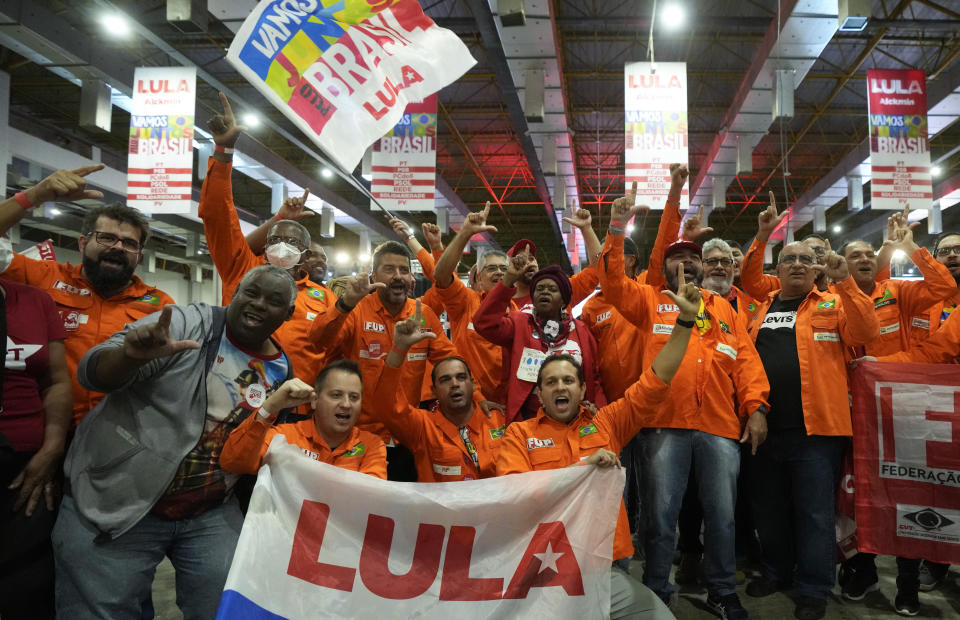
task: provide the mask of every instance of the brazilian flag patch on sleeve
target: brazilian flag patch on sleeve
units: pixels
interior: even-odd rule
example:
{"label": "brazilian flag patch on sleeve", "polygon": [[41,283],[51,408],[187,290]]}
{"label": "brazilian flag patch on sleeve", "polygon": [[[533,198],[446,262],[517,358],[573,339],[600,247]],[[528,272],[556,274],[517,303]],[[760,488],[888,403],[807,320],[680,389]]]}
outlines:
{"label": "brazilian flag patch on sleeve", "polygon": [[350,449],[344,452],[344,456],[349,457],[362,456],[365,452],[365,446],[363,443],[359,443]]}
{"label": "brazilian flag patch on sleeve", "polygon": [[818,309],[831,309],[835,308],[836,304],[836,300],[830,300],[828,301],[823,301],[818,303],[817,306]]}
{"label": "brazilian flag patch on sleeve", "polygon": [[322,301],[325,297],[325,291],[315,288],[308,288],[307,291],[308,296]]}
{"label": "brazilian flag patch on sleeve", "polygon": [[155,294],[149,294],[149,293],[138,299],[138,301],[152,304],[153,305],[159,305],[161,300],[160,296]]}
{"label": "brazilian flag patch on sleeve", "polygon": [[489,432],[492,439],[499,439],[503,437],[505,430],[505,426],[501,426],[501,427],[490,429]]}

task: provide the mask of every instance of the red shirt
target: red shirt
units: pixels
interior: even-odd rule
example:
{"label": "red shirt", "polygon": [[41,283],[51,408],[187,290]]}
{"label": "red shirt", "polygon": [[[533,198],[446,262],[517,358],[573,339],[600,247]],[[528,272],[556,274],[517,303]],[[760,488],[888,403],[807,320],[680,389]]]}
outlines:
{"label": "red shirt", "polygon": [[1,283],[6,293],[6,311],[7,333],[5,370],[3,376],[3,408],[0,414],[0,430],[17,452],[35,452],[42,446],[44,427],[44,412],[40,384],[49,371],[49,341],[66,339],[66,331],[51,297],[42,290],[4,279]]}

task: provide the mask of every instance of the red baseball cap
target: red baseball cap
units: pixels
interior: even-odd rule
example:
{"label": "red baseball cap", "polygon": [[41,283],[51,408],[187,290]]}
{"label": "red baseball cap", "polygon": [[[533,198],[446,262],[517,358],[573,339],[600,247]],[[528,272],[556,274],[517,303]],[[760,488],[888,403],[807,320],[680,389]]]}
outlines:
{"label": "red baseball cap", "polygon": [[528,239],[520,239],[507,251],[507,255],[511,258],[526,249],[536,258],[537,249],[534,243]]}
{"label": "red baseball cap", "polygon": [[688,249],[694,251],[698,257],[702,258],[702,249],[700,245],[694,242],[685,240],[679,240],[670,244],[664,249],[663,258],[664,260],[672,254],[683,249]]}

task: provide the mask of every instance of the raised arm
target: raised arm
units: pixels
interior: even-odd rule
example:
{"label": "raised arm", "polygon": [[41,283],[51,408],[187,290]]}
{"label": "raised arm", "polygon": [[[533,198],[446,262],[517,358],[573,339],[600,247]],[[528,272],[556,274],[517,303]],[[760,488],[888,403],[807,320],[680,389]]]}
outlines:
{"label": "raised arm", "polygon": [[597,269],[599,273],[600,284],[605,300],[614,306],[628,320],[642,330],[646,327],[649,320],[645,301],[644,286],[627,277],[624,271],[624,257],[623,250],[625,225],[633,215],[645,207],[634,206],[636,183],[633,183],[633,193],[615,200],[611,208],[610,225]]}
{"label": "raised arm", "polygon": [[256,474],[269,447],[269,443],[277,432],[273,425],[279,412],[311,401],[315,394],[313,387],[298,379],[290,379],[283,384],[265,400],[259,409],[250,415],[235,429],[231,433],[223,447],[220,458],[221,467],[226,471],[241,474]]}
{"label": "raised arm", "polygon": [[873,300],[863,293],[849,274],[845,258],[832,251],[826,255],[824,266],[814,265],[814,269],[822,269],[834,284],[834,289],[841,299],[839,326],[841,339],[847,345],[852,346],[868,344],[880,336],[880,328]]}
{"label": "raised arm", "polygon": [[25,216],[29,209],[51,201],[71,201],[85,199],[103,199],[102,191],[86,189],[87,176],[104,168],[104,163],[82,167],[72,170],[58,170],[41,181],[36,185],[0,202],[0,235],[4,235]]}
{"label": "raised arm", "polygon": [[282,220],[298,221],[303,218],[315,215],[313,211],[306,208],[306,201],[310,191],[307,187],[302,196],[292,196],[285,199],[277,213],[267,220],[246,236],[247,245],[253,253],[259,255],[263,253],[269,230],[273,225]]}
{"label": "raised arm", "polygon": [[953,318],[960,315],[954,312],[929,338],[918,345],[907,350],[877,358],[878,361],[889,362],[944,363],[953,363],[960,354],[960,318]]}
{"label": "raised arm", "polygon": [[450,286],[455,276],[456,267],[469,240],[476,234],[487,232],[497,232],[496,227],[487,225],[486,220],[489,214],[491,202],[487,201],[485,208],[480,212],[468,214],[461,228],[450,242],[435,266],[434,281],[441,289]]}
{"label": "raised arm", "polygon": [[[383,283],[370,283],[369,274],[364,273],[344,279],[345,287],[335,304],[326,308],[323,312],[319,313],[312,323],[310,331],[310,338],[321,351],[330,359],[332,354],[341,348],[343,344],[352,340],[355,327],[353,313],[355,306],[367,295],[371,293],[377,288],[383,288],[387,285]],[[354,353],[350,351],[343,351],[344,355],[350,356]]]}
{"label": "raised arm", "polygon": [[649,259],[645,282],[654,287],[662,287],[666,284],[662,270],[664,249],[670,244],[677,240],[681,225],[680,202],[683,187],[690,175],[686,165],[674,163],[670,165],[671,179],[671,187],[661,217],[656,238]]}
{"label": "raised arm", "polygon": [[580,208],[573,211],[572,217],[563,217],[562,220],[579,229],[584,240],[585,250],[588,260],[589,265],[595,265],[601,251],[602,245],[592,227],[592,217],[590,211],[586,209]]}
{"label": "raised arm", "polygon": [[765,299],[770,293],[780,290],[781,286],[778,278],[763,273],[763,262],[766,245],[771,234],[786,216],[788,211],[778,213],[774,194],[771,190],[769,194],[770,204],[767,209],[760,213],[758,217],[758,231],[756,237],[744,258],[741,271],[741,280],[742,288],[746,293],[759,300]]}
{"label": "raised arm", "polygon": [[200,344],[193,340],[179,340],[172,336],[170,328],[174,306],[167,305],[161,310],[156,321],[141,323],[142,319],[129,327],[124,334],[121,346],[113,346],[101,350],[96,357],[93,372],[88,374],[90,385],[84,384],[88,389],[105,392],[119,388],[129,382],[137,373],[141,367],[152,361],[167,358],[186,350],[199,348]]}
{"label": "raised arm", "polygon": [[202,185],[198,213],[204,225],[204,232],[212,260],[223,281],[223,301],[228,302],[233,290],[245,273],[260,263],[249,246],[241,230],[232,195],[232,151],[246,127],[236,124],[229,101],[224,94],[220,93],[223,112],[210,120],[208,125],[216,145],[216,150],[209,160],[207,174]]}

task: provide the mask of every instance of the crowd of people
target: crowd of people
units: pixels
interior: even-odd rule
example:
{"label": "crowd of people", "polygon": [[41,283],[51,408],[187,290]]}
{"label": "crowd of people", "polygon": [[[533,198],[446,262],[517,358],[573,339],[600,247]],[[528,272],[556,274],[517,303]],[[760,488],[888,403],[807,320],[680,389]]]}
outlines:
{"label": "crowd of people", "polygon": [[[0,617],[18,618],[152,618],[151,586],[157,565],[167,556],[175,567],[177,602],[187,620],[214,618],[241,526],[250,487],[273,437],[280,433],[308,458],[389,480],[427,482],[463,481],[578,465],[627,468],[628,480],[611,550],[611,618],[668,617],[677,591],[670,577],[680,533],[681,573],[706,587],[708,607],[722,618],[749,618],[737,592],[737,553],[759,548],[761,573],[745,587],[749,598],[796,590],[796,618],[821,619],[837,579],[834,496],[852,432],[847,368],[855,358],[952,363],[960,350],[960,319],[950,319],[960,294],[960,233],[938,236],[931,253],[916,244],[905,213],[890,216],[882,248],[852,239],[836,252],[817,234],[782,247],[772,274],[763,272],[765,244],[784,216],[773,201],[759,216],[757,236],[744,256],[737,242],[712,238],[697,214],[682,219],[679,200],[688,169],[676,164],[652,251],[645,258],[625,231],[637,212],[636,189],[613,202],[604,240],[597,238],[588,209],[577,210],[567,221],[582,231],[591,264],[572,277],[555,265],[539,265],[535,244],[522,238],[507,251],[480,254],[466,283],[456,268],[471,236],[497,230],[487,223],[489,207],[469,215],[445,248],[438,228],[424,224],[425,249],[400,220],[391,222],[402,238],[376,247],[370,272],[326,283],[326,255],[302,224],[306,195],[288,199],[273,218],[244,238],[232,201],[232,152],[242,134],[224,97],[224,111],[209,124],[216,147],[203,182],[199,211],[214,265],[223,281],[223,306],[178,303],[134,274],[151,230],[141,213],[120,204],[90,209],[80,230],[81,265],[34,260],[0,246],[0,271],[6,347],[0,432],[1,499]],[[102,165],[58,171],[0,204],[0,232],[6,232],[30,209],[45,202],[103,198],[86,182]],[[948,568],[919,558],[898,558],[896,612],[916,615],[921,587],[935,585]],[[874,556],[859,553],[840,567],[842,595],[856,601],[878,586]],[[924,278],[907,282],[890,278],[889,259],[899,249],[909,256]],[[413,258],[433,286],[414,298]],[[643,558],[642,575],[629,574],[633,557]],[[587,298],[579,318],[571,310]]]}

